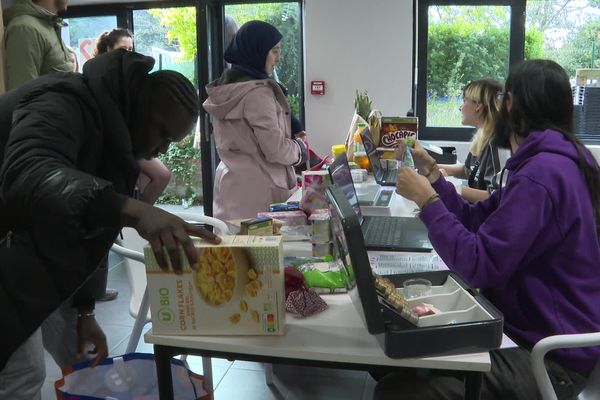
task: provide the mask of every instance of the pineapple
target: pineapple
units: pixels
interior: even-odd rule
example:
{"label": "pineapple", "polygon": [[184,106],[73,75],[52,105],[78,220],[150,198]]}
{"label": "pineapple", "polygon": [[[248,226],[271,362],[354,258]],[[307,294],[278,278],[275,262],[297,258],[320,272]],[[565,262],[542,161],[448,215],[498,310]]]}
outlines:
{"label": "pineapple", "polygon": [[370,114],[371,113],[372,101],[369,97],[367,91],[359,92],[357,89],[354,103],[355,107],[356,113],[360,116],[366,121],[367,121]]}

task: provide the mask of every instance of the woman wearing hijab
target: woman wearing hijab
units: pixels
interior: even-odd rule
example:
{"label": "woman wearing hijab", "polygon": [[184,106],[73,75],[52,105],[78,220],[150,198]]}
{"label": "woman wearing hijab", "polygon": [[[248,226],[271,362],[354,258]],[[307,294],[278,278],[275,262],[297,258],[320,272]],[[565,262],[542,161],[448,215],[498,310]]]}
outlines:
{"label": "woman wearing hijab", "polygon": [[306,162],[306,146],[302,140],[293,138],[291,111],[283,89],[270,75],[279,61],[282,35],[275,27],[263,21],[249,21],[240,28],[225,53],[224,60],[231,64],[231,68],[225,70],[221,77],[206,87],[209,97],[202,106],[212,115],[217,151],[221,160],[217,168],[214,190],[213,213],[216,218],[226,220],[256,217],[257,213],[268,209],[269,204],[286,201],[296,186],[296,178],[292,167]]}

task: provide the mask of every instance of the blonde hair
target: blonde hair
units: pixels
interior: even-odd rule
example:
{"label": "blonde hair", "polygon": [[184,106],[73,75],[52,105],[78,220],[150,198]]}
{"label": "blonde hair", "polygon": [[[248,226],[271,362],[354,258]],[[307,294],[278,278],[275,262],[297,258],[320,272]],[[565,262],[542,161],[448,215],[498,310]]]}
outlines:
{"label": "blonde hair", "polygon": [[481,79],[469,83],[463,90],[463,97],[483,106],[481,117],[483,124],[477,130],[473,137],[470,147],[471,154],[478,157],[486,146],[487,147],[493,137],[495,121],[499,113],[501,102],[498,98],[498,93],[502,93],[503,87],[501,83],[492,79]]}

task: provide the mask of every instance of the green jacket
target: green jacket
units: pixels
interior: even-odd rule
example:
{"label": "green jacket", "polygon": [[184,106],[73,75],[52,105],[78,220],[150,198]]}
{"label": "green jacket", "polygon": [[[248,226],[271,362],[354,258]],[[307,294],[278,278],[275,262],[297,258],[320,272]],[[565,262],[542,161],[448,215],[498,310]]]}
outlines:
{"label": "green jacket", "polygon": [[61,38],[60,33],[63,24],[62,20],[50,12],[36,5],[30,0],[16,0],[14,6],[4,12],[6,55],[7,86],[9,90],[38,77],[53,72],[73,72],[73,65],[69,57],[68,51]]}

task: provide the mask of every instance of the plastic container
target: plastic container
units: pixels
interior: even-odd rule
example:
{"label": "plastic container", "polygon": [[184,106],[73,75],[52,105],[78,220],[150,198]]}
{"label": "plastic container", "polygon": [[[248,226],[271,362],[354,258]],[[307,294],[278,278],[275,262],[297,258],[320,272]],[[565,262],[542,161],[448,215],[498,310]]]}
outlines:
{"label": "plastic container", "polygon": [[427,296],[431,295],[432,290],[431,285],[432,287],[431,281],[423,278],[416,278],[412,279],[408,279],[403,282],[404,291],[404,295],[406,299],[410,299]]}
{"label": "plastic container", "polygon": [[336,159],[342,154],[346,152],[346,148],[344,144],[336,144],[331,147],[333,158]]}

